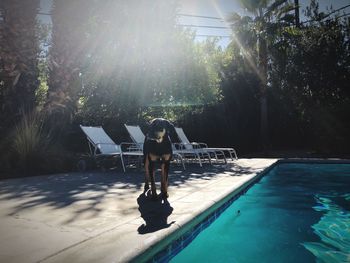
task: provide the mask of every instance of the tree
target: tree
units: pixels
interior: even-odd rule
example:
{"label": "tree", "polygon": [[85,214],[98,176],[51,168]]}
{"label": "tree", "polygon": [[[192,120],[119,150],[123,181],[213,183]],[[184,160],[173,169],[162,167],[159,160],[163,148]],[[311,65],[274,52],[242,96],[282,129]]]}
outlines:
{"label": "tree", "polygon": [[116,127],[128,121],[135,122],[156,116],[162,116],[174,119],[180,116],[180,112],[187,110],[192,106],[212,103],[218,100],[219,77],[211,67],[210,58],[220,51],[215,48],[215,41],[200,45],[194,44],[194,34],[176,27],[176,2],[159,0],[151,2],[138,0],[125,2],[111,1],[100,6],[90,32],[98,41],[99,45],[90,52],[89,66],[84,73],[84,87],[81,98],[80,117],[87,122],[112,123]]}
{"label": "tree", "polygon": [[[234,12],[229,19],[234,30],[238,30],[238,35],[251,45],[253,45],[251,48],[253,54],[248,54],[251,60],[256,55],[257,59],[252,66],[255,67],[260,80],[260,128],[262,145],[265,150],[268,145],[268,120],[267,97],[268,75],[268,65],[269,61],[268,48],[268,44],[273,41],[273,32],[286,23],[290,24],[291,17],[287,14],[294,9],[288,2],[288,0],[282,0],[276,1],[271,4],[269,0],[262,0],[258,1],[250,0],[240,0],[241,4],[251,13],[255,16],[252,17],[242,16]],[[243,51],[242,53],[248,53]]]}
{"label": "tree", "polygon": [[24,110],[30,112],[35,106],[35,92],[38,86],[38,68],[37,68],[39,48],[38,39],[36,32],[36,17],[39,6],[39,0],[29,0],[25,1],[17,0],[2,0],[0,3],[0,97],[1,113],[0,120],[2,128],[0,131],[9,127],[16,123]]}
{"label": "tree", "polygon": [[[297,139],[303,138],[305,145],[328,151],[344,151],[348,146],[347,138],[350,128],[347,120],[349,113],[350,92],[348,86],[350,73],[349,68],[350,62],[349,58],[350,46],[348,41],[350,24],[348,19],[341,19],[336,16],[334,18],[322,19],[326,17],[318,12],[318,4],[313,0],[308,8],[306,14],[310,22],[300,28],[290,28],[283,33],[275,44],[271,53],[273,62],[271,70],[271,85],[275,94],[283,103],[283,108],[294,115],[295,123],[299,123],[289,130],[299,129],[304,134]],[[281,122],[287,122],[285,117],[281,116]],[[281,132],[280,126],[276,132]],[[290,115],[287,119],[292,119]]]}
{"label": "tree", "polygon": [[81,83],[79,74],[84,64],[85,60],[88,55],[88,47],[90,42],[87,36],[87,26],[89,21],[92,17],[93,1],[78,0],[74,1],[66,0],[54,0],[52,10],[52,41],[49,53],[49,67],[48,90],[47,101],[45,105],[44,110],[48,116],[47,119],[53,125],[59,126],[65,123],[69,123],[72,119],[77,109],[77,104],[79,99],[79,95],[81,91]]}

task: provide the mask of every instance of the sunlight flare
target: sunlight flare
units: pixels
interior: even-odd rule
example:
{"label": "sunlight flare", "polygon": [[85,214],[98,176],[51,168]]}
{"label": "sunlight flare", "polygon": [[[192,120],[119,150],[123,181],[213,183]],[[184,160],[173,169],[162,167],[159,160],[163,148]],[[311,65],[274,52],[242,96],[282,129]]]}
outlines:
{"label": "sunlight flare", "polygon": [[231,30],[231,40],[238,45],[238,46],[243,57],[247,60],[248,64],[251,68],[256,74],[259,78],[261,80],[263,80],[264,79],[257,66],[249,51],[246,50],[243,46],[238,38],[233,31],[231,26],[227,21],[220,7],[215,0],[211,0],[211,3],[212,5],[215,9],[219,17],[223,19],[222,20],[226,27],[230,28]]}

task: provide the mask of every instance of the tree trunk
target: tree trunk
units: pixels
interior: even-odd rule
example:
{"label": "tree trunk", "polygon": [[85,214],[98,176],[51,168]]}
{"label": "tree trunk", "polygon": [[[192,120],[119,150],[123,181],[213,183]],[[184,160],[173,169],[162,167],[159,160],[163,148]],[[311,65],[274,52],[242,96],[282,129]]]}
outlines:
{"label": "tree trunk", "polygon": [[295,24],[298,29],[300,26],[299,10],[299,0],[294,0],[295,8]]}
{"label": "tree trunk", "polygon": [[260,77],[260,128],[261,144],[264,151],[267,151],[269,143],[268,128],[268,117],[267,86],[267,80],[268,76],[267,69],[267,45],[266,40],[261,34],[258,39],[258,57],[259,61],[258,61]]}

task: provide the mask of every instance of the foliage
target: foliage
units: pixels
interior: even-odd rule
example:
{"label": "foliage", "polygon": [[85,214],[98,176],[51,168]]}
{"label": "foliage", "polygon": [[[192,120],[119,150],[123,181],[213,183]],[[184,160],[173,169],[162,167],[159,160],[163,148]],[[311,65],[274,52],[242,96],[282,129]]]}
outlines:
{"label": "foliage", "polygon": [[0,161],[2,163],[0,172],[6,172],[7,176],[12,175],[32,175],[53,172],[63,171],[70,166],[69,162],[74,162],[74,159],[68,160],[73,157],[71,154],[67,154],[57,142],[57,139],[53,138],[51,129],[45,129],[40,114],[35,112],[31,113],[22,113],[22,119],[14,128],[2,142],[0,146],[1,151],[5,153],[2,157]]}
{"label": "foliage", "polygon": [[79,73],[85,59],[88,55],[86,51],[89,45],[89,40],[86,34],[89,17],[91,18],[94,0],[87,1],[83,0],[72,1],[66,0],[56,0],[53,2],[52,15],[52,28],[51,45],[49,51],[48,70],[49,68],[48,85],[48,95],[44,110],[52,124],[58,126],[66,125],[70,123],[77,109],[77,100],[78,100],[81,86],[80,82]]}
{"label": "foliage", "polygon": [[[104,43],[97,49],[91,51],[90,63],[82,74],[84,85],[80,101],[79,118],[90,124],[106,124],[111,123],[121,125],[126,122],[137,123],[153,117],[162,116],[176,121],[181,113],[185,109],[195,105],[202,105],[214,103],[220,99],[219,90],[220,79],[213,62],[212,57],[219,61],[220,51],[216,45],[215,40],[202,44],[195,44],[193,40],[194,36],[191,32],[181,30],[175,27],[175,5],[168,4],[164,5],[163,1],[155,1],[151,4],[146,1],[138,1],[137,5],[114,2],[106,6],[100,6],[103,17],[96,16],[90,34],[95,35],[98,31],[98,36],[102,38],[99,43]],[[117,10],[122,13],[120,17],[105,11],[106,7],[110,10]],[[116,28],[114,25],[120,23],[127,24],[127,27]],[[102,18],[104,22],[103,27],[99,23]],[[143,19],[139,19],[140,13]]]}
{"label": "foliage", "polygon": [[[1,172],[30,174],[54,172],[69,168],[74,160],[67,151],[73,152],[82,151],[85,142],[78,124],[103,126],[117,143],[128,139],[123,123],[144,125],[153,117],[164,117],[183,127],[188,135],[196,141],[204,141],[211,145],[234,146],[240,154],[261,150],[262,143],[260,131],[264,117],[269,120],[268,133],[272,149],[310,149],[326,155],[346,153],[350,145],[347,135],[350,131],[348,119],[350,111],[350,91],[348,86],[350,73],[350,19],[319,12],[317,1],[312,1],[305,14],[309,22],[294,27],[293,5],[288,1],[242,1],[251,12],[251,17],[234,14],[230,17],[233,32],[231,45],[223,51],[218,45],[218,39],[211,38],[199,43],[195,38],[195,32],[176,26],[177,1],[117,0],[98,1],[94,0],[54,0],[52,11],[52,27],[38,24],[35,19],[39,0],[5,0],[0,2],[0,133],[2,137],[0,147],[6,154],[0,157]],[[268,98],[268,106],[262,102]]]}
{"label": "foliage", "polygon": [[37,108],[41,111],[44,106],[46,102],[48,89],[48,75],[49,71],[48,66],[48,48],[50,44],[50,33],[52,29],[51,24],[46,24],[40,21],[37,25],[37,32],[40,44],[40,49],[41,51],[38,60],[38,67],[39,75],[38,77],[39,85],[37,88],[35,93],[36,99]]}
{"label": "foliage", "polygon": [[[349,89],[347,83],[349,83],[349,50],[349,21],[335,18],[317,22],[313,22],[309,25],[301,28],[285,31],[270,51],[274,60],[271,76],[272,88],[271,92],[276,100],[285,101],[280,119],[287,114],[292,117],[291,123],[298,124],[288,128],[291,131],[302,130],[307,144],[320,150],[327,151],[344,151],[348,147],[347,136],[350,127],[346,120],[349,113]],[[314,9],[309,11],[314,16],[318,17],[317,5],[313,5]],[[281,129],[277,125],[276,132]]]}
{"label": "foliage", "polygon": [[0,3],[0,105],[2,114],[0,116],[0,135],[3,135],[9,127],[13,126],[20,117],[21,110],[32,110],[35,106],[35,93],[38,83],[37,79],[38,75],[37,64],[39,51],[38,38],[36,31],[36,15],[39,5],[40,0],[30,0],[26,1],[16,0],[2,0]]}
{"label": "foliage", "polygon": [[[269,81],[267,91],[269,106],[268,114],[270,125],[269,133],[271,146],[275,149],[301,149],[323,153],[327,156],[334,154],[345,154],[349,146],[347,138],[350,128],[347,118],[349,114],[349,68],[349,19],[332,19],[318,20],[300,28],[290,27],[282,28],[277,26],[273,38],[269,38],[269,43],[267,51],[269,55]],[[187,119],[182,121],[193,138],[199,137],[208,142],[222,145],[228,142],[238,147],[239,152],[251,152],[259,148],[258,131],[260,126],[259,105],[259,79],[255,67],[258,54],[254,47],[257,39],[251,27],[246,23],[253,23],[253,19],[248,17],[234,20],[242,25],[235,28],[239,41],[234,38],[222,60],[221,77],[223,100],[215,107],[206,107],[201,115],[189,115]],[[316,5],[311,5],[309,13],[312,14],[311,20],[319,17]],[[198,126],[206,127],[209,133],[202,137],[204,132],[197,130]],[[220,119],[219,124],[215,125],[210,125]],[[221,134],[221,136],[210,136],[210,134]],[[223,104],[224,108],[219,105]]]}
{"label": "foliage", "polygon": [[[261,144],[265,151],[268,147],[269,142],[268,129],[268,117],[267,88],[269,80],[269,75],[268,64],[271,63],[269,56],[268,48],[274,40],[275,33],[286,25],[290,26],[293,22],[290,17],[294,18],[288,13],[295,8],[286,0],[273,1],[267,0],[254,1],[250,0],[240,0],[241,4],[253,15],[252,17],[248,16],[241,17],[239,14],[235,13],[228,19],[231,23],[232,27],[236,32],[236,41],[241,51],[246,57],[250,65],[258,76],[260,81],[259,85],[260,89],[260,128]],[[243,41],[249,45],[243,45]]]}

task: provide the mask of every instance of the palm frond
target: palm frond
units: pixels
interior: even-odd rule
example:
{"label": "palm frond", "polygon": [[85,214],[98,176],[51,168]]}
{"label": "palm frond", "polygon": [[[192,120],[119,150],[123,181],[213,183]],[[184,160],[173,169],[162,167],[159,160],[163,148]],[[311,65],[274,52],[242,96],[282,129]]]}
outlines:
{"label": "palm frond", "polygon": [[230,23],[231,27],[235,27],[246,26],[252,22],[253,22],[253,19],[249,16],[242,16],[235,12],[231,14],[227,17],[226,21]]}
{"label": "palm frond", "polygon": [[257,14],[257,10],[258,10],[260,6],[259,3],[261,1],[251,0],[239,0],[240,3],[242,7],[246,9],[249,12],[253,14]]}
{"label": "palm frond", "polygon": [[248,24],[253,22],[253,21],[252,17],[248,16],[243,16],[241,20],[242,24]]}
{"label": "palm frond", "polygon": [[242,19],[242,18],[243,17],[236,12],[231,12],[233,13],[229,14],[225,20],[230,23],[236,23]]}
{"label": "palm frond", "polygon": [[269,17],[272,13],[277,12],[275,11],[282,9],[280,8],[283,4],[284,5],[289,1],[287,0],[278,0],[274,2],[269,6],[268,6],[266,11],[264,15],[265,17]]}
{"label": "palm frond", "polygon": [[295,5],[293,4],[288,4],[284,6],[278,10],[277,11],[276,16],[278,19],[284,15],[295,10]]}
{"label": "palm frond", "polygon": [[289,24],[293,24],[295,21],[295,16],[292,14],[285,14],[285,15],[279,18],[279,22],[287,22]]}

